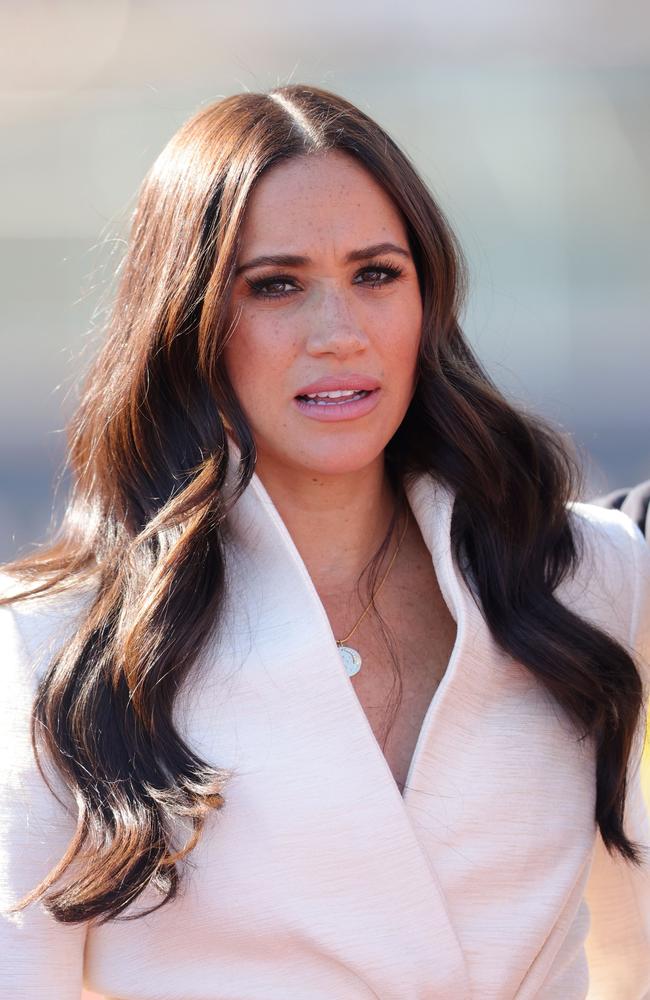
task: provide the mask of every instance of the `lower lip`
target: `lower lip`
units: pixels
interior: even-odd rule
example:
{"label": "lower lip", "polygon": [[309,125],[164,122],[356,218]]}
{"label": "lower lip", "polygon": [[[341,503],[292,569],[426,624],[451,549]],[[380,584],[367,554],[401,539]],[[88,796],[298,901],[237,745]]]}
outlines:
{"label": "lower lip", "polygon": [[350,420],[361,417],[371,412],[377,405],[381,389],[376,389],[371,391],[365,396],[357,400],[326,405],[309,403],[294,397],[294,403],[300,412],[311,419],[327,422]]}

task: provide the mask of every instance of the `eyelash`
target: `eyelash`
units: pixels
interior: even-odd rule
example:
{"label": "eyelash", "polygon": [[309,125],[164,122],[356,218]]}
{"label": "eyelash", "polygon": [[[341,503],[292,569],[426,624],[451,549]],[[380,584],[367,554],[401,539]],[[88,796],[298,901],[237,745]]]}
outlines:
{"label": "eyelash", "polygon": [[[253,296],[265,299],[278,299],[294,294],[291,290],[272,293],[265,290],[269,285],[292,282],[296,280],[288,275],[279,274],[263,278],[255,279],[247,278],[245,279]],[[383,280],[371,282],[360,282],[374,289],[389,284],[398,279],[403,273],[403,269],[387,261],[377,261],[370,265],[367,265],[357,271],[354,278],[358,278],[361,274],[381,272],[387,275],[388,280]]]}

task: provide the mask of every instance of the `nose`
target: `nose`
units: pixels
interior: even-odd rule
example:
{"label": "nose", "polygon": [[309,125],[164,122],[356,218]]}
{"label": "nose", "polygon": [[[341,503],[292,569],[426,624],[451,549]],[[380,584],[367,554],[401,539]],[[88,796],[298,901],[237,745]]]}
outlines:
{"label": "nose", "polygon": [[308,321],[307,352],[313,355],[332,354],[343,357],[361,351],[367,346],[368,338],[347,296],[343,290],[331,287],[323,290],[312,300]]}

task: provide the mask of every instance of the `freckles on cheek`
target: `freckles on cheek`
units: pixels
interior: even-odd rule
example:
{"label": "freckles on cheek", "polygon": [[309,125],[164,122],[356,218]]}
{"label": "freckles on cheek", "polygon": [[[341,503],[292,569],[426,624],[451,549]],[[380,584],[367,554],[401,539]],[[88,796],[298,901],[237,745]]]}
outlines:
{"label": "freckles on cheek", "polygon": [[405,326],[403,323],[395,325],[385,343],[387,356],[396,361],[406,362],[413,358],[418,353],[421,336],[421,331],[419,326],[413,325]]}
{"label": "freckles on cheek", "polygon": [[237,373],[240,384],[250,393],[254,393],[256,400],[277,401],[284,399],[293,384],[291,370],[300,348],[300,336],[293,331],[287,331],[286,325],[267,315],[258,313],[244,316],[233,338],[233,370]]}
{"label": "freckles on cheek", "polygon": [[294,361],[300,350],[300,338],[294,331],[288,331],[282,324],[266,324],[264,329],[259,331],[251,345],[251,351],[259,357],[264,357],[266,362],[278,370],[284,371]]}

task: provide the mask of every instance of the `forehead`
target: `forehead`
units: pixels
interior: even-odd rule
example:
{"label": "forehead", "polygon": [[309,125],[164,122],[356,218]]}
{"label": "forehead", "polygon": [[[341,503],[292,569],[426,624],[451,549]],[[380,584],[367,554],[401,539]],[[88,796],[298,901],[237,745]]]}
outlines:
{"label": "forehead", "polygon": [[269,252],[276,251],[305,253],[310,245],[322,245],[323,249],[334,245],[368,245],[386,239],[406,241],[406,230],[400,211],[384,189],[364,166],[352,156],[338,150],[296,157],[274,165],[263,174],[253,189],[246,211],[241,236],[241,249],[247,252]]}

